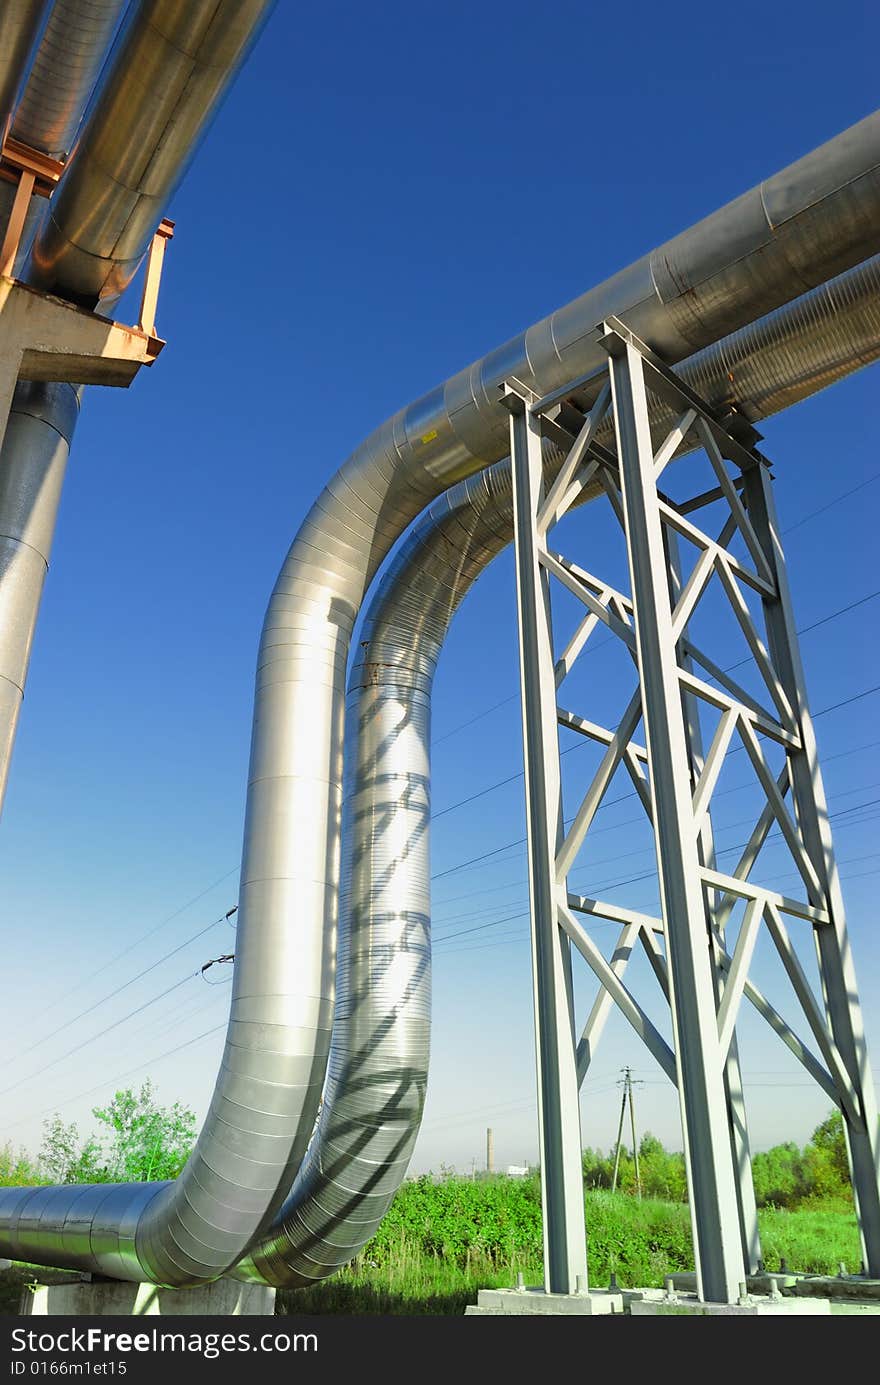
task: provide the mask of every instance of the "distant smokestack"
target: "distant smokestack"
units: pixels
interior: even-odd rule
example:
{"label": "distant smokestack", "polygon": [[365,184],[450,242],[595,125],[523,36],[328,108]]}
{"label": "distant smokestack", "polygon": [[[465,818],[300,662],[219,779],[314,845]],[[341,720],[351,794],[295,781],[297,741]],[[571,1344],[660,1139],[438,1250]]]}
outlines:
{"label": "distant smokestack", "polygon": [[495,1172],[494,1155],[494,1133],[492,1128],[487,1128],[486,1137],[486,1163],[487,1173],[491,1174]]}

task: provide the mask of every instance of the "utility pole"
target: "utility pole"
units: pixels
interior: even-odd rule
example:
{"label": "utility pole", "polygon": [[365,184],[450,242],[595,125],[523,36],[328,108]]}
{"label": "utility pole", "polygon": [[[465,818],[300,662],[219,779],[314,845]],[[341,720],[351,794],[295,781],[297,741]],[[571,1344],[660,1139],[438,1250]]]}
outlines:
{"label": "utility pole", "polygon": [[625,1070],[625,1079],[629,1095],[630,1118],[633,1147],[635,1177],[638,1200],[642,1199],[642,1192],[639,1163],[639,1156],[635,1122],[633,1084],[631,1070],[628,1066]]}
{"label": "utility pole", "polygon": [[486,1166],[488,1174],[493,1174],[495,1170],[494,1151],[494,1133],[492,1128],[487,1128],[486,1137]]}
{"label": "utility pole", "polygon": [[632,1136],[635,1179],[637,1196],[641,1201],[642,1195],[634,1106],[632,1070],[628,1066],[622,1070],[624,1075],[621,1084],[623,1091],[616,1143],[612,1185],[612,1192],[616,1191],[622,1142],[622,1133],[627,1105],[629,1101],[631,1132]]}
{"label": "utility pole", "polygon": [[619,1167],[623,1126],[624,1122],[627,1100],[627,1088],[624,1084],[616,1142],[615,1154],[612,1185],[612,1194],[616,1191]]}

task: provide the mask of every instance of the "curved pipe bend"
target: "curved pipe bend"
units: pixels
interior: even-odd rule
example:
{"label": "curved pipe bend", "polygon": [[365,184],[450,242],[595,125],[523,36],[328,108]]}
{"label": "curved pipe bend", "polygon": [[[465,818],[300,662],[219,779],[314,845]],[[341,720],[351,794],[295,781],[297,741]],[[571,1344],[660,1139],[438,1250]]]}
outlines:
{"label": "curved pipe bend", "polygon": [[[350,640],[365,591],[394,544],[420,511],[443,490],[504,456],[507,446],[506,416],[497,399],[498,386],[513,374],[542,394],[601,363],[594,328],[608,315],[618,316],[673,363],[876,251],[880,190],[877,135],[880,117],[875,115],[482,359],[381,426],[321,492],[286,558],[269,605],[259,650],[232,1004],[226,1046],[212,1105],[193,1157],[174,1186],[143,1185],[135,1232],[127,1202],[124,1237],[108,1254],[106,1273],[176,1286],[217,1278],[271,1227],[302,1161],[315,1122],[329,1051],[334,998],[346,665]],[[45,1239],[59,1238],[77,1189],[32,1194],[53,1204],[27,1258],[53,1262]],[[97,1251],[94,1224],[79,1221],[72,1235],[89,1267]],[[0,1254],[6,1253],[10,1223],[0,1196]]]}
{"label": "curved pipe bend", "polygon": [[[505,459],[446,492],[420,517],[379,582],[364,620],[349,681],[336,1015],[322,1112],[302,1168],[274,1223],[233,1274],[286,1287],[304,1287],[333,1273],[360,1251],[377,1229],[406,1173],[420,1124],[428,1078],[431,969],[430,914],[430,713],[434,672],[455,612],[485,567],[513,540],[511,464]],[[677,373],[719,410],[731,404],[753,421],[763,418],[880,356],[880,259],[874,260],[687,360]],[[675,422],[672,413],[652,397],[651,425],[655,435]],[[546,476],[551,481],[562,459],[545,444]],[[577,503],[594,498],[591,489]]]}

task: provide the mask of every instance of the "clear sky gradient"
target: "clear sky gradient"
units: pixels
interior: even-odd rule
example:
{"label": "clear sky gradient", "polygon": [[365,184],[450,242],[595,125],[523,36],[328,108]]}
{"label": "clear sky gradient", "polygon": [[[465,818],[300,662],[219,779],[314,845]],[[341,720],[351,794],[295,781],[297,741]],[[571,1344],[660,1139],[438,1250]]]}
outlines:
{"label": "clear sky gradient", "polygon": [[[481,354],[870,112],[876,101],[877,15],[866,3],[774,5],[745,0],[736,7],[495,3],[295,5],[281,1],[168,210],[178,229],[167,256],[158,325],[169,346],[129,392],[88,390],[62,505],[0,838],[5,946],[0,993],[6,1036],[0,1136],[37,1149],[43,1117],[55,1110],[89,1129],[91,1106],[150,1075],[163,1099],[207,1108],[230,994],[219,967],[214,991],[192,973],[235,945],[233,928],[221,918],[236,900],[256,649],[264,608],[286,548],[316,494],[357,443],[387,416]],[[521,769],[514,592],[508,555],[494,564],[457,617],[438,675],[435,704],[435,1010],[429,1102],[413,1168],[480,1165],[491,1124],[499,1166],[537,1156],[524,849],[524,826],[521,779],[453,806]],[[773,458],[798,622],[805,627],[856,601],[863,604],[803,636],[810,696],[818,721],[868,1033],[880,1065],[880,953],[876,939],[879,698],[878,640],[876,366],[765,425],[764,451]],[[623,1020],[613,1019],[584,1094],[583,1142],[607,1147],[615,1134],[620,1066],[635,1068],[638,1124],[680,1148],[677,1099]],[[829,1104],[770,1031],[745,1023],[742,1040],[754,1145],[806,1138]],[[652,908],[652,884],[617,885],[651,869],[650,846],[632,799],[603,811],[584,877],[617,902]],[[743,755],[717,808],[723,844],[735,846],[749,834]],[[595,654],[592,715],[612,717],[623,678],[609,650]],[[578,528],[599,570],[607,554],[596,518]],[[777,998],[786,984],[762,953],[756,964]],[[791,865],[778,851],[779,889],[792,888]],[[634,968],[633,987],[657,984]]]}

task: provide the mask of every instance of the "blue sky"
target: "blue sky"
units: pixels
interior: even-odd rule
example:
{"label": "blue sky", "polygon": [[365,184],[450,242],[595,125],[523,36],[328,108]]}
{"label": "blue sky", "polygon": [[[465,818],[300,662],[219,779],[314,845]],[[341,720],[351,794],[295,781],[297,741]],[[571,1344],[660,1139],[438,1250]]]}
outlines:
{"label": "blue sky", "polygon": [[[158,1056],[223,1023],[229,990],[184,977],[235,944],[231,926],[220,923],[76,1023],[66,1023],[223,915],[235,900],[249,740],[254,661],[263,610],[284,552],[314,496],[355,445],[385,417],[462,366],[872,110],[878,21],[863,4],[801,7],[742,4],[725,16],[693,4],[596,9],[578,4],[461,3],[435,7],[388,3],[378,12],[347,4],[278,7],[168,210],[179,226],[166,260],[158,326],[170,342],[160,362],[127,392],[89,390],[68,476],[0,837],[7,945],[1,997],[11,1043],[3,1118],[10,1138],[37,1147],[42,1116],[54,1109],[88,1127],[90,1106],[149,1074],[164,1098],[206,1108],[223,1037],[218,1032],[161,1061]],[[459,615],[438,673],[435,706],[435,898],[437,946],[433,1067],[425,1123],[413,1167],[471,1166],[492,1124],[500,1165],[536,1155],[530,987],[521,848],[459,870],[461,863],[523,836],[521,782],[448,812],[442,810],[521,769],[514,598],[509,557],[491,568]],[[764,450],[775,460],[778,491],[798,620],[804,626],[875,591],[877,507],[876,366],[765,425]],[[872,934],[878,871],[875,806],[880,793],[876,696],[867,696],[817,721],[833,812],[869,1036],[880,1064],[880,958]],[[755,1145],[806,1136],[828,1107],[770,1034],[745,1025],[742,1040]],[[675,1095],[621,1022],[611,1022],[583,1106],[584,1143],[609,1145],[617,1116],[619,1067],[630,1062],[640,1079],[638,1120],[672,1145],[680,1141]],[[880,683],[874,601],[803,637],[811,703],[820,710]],[[630,804],[609,809],[593,857],[602,882],[635,875],[651,856]],[[173,985],[167,997],[91,1043],[89,1038]],[[718,819],[733,825],[748,815],[732,796]],[[618,902],[650,907],[649,894],[619,892]],[[800,520],[859,485],[818,519]],[[112,967],[103,963],[156,929]]]}

